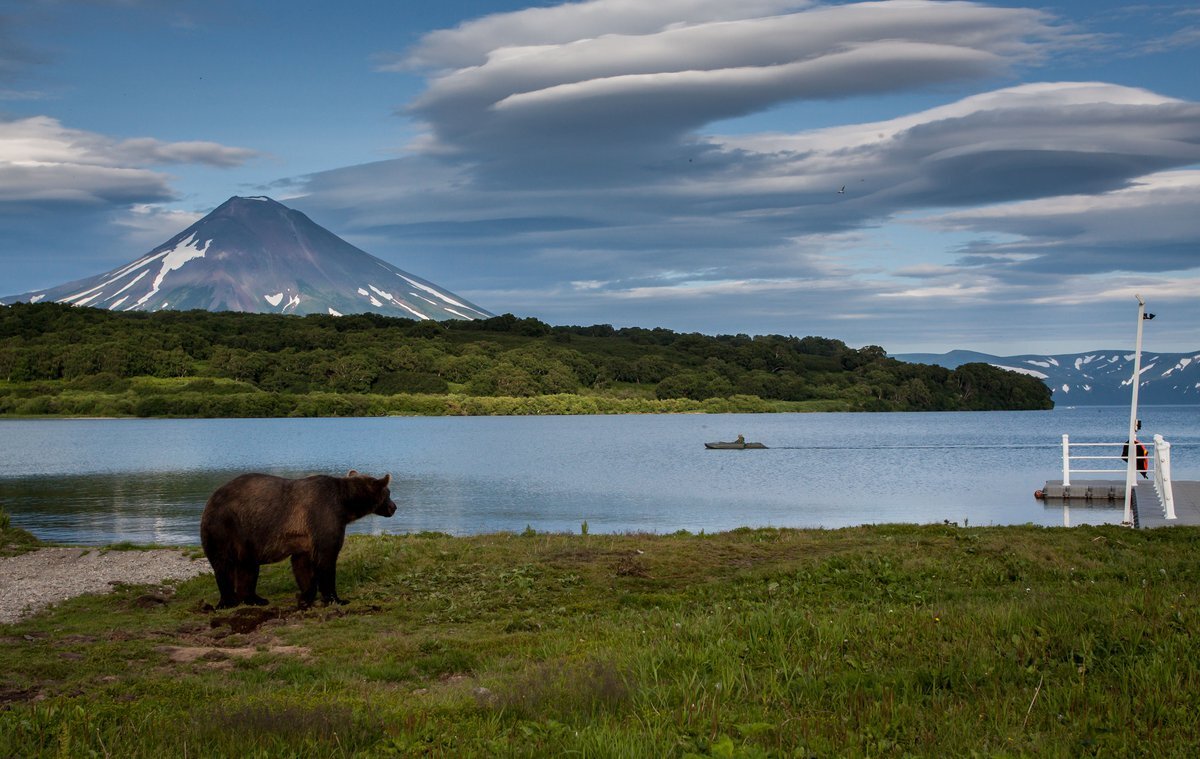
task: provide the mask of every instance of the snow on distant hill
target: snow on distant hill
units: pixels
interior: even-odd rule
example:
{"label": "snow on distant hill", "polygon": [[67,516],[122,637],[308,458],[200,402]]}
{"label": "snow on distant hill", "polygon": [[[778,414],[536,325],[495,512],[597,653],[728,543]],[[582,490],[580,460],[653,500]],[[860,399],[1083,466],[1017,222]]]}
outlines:
{"label": "snow on distant hill", "polygon": [[[948,368],[955,368],[965,363],[980,362],[1037,377],[1051,388],[1056,405],[1124,405],[1130,402],[1134,355],[1132,351],[1102,350],[1075,354],[1045,355],[1030,354],[1004,357],[963,350],[957,350],[942,354],[912,353],[892,356],[900,361],[938,365]],[[1143,351],[1139,387],[1139,404],[1200,404],[1200,351],[1189,353],[1154,353]]]}

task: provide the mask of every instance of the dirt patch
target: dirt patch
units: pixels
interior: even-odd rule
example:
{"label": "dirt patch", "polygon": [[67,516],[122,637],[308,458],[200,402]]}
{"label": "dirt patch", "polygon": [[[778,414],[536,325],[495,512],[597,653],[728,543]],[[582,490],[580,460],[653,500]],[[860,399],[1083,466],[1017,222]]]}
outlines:
{"label": "dirt patch", "polygon": [[307,647],[277,644],[260,647],[251,646],[237,647],[193,646],[160,646],[155,649],[162,653],[166,653],[171,661],[177,663],[193,663],[201,660],[210,663],[228,662],[235,659],[245,659],[261,653],[274,655],[308,657],[311,651]]}
{"label": "dirt patch", "polygon": [[649,569],[638,554],[631,554],[620,557],[617,561],[614,569],[616,576],[629,577],[648,578],[650,575]]}
{"label": "dirt patch", "polygon": [[228,626],[233,634],[244,634],[253,632],[267,622],[286,617],[288,613],[281,609],[262,607],[239,607],[229,615],[213,617],[210,621],[210,628],[215,629]]}
{"label": "dirt patch", "polygon": [[16,703],[21,703],[36,700],[38,694],[37,690],[29,688],[0,688],[0,711],[3,711],[9,704]]}

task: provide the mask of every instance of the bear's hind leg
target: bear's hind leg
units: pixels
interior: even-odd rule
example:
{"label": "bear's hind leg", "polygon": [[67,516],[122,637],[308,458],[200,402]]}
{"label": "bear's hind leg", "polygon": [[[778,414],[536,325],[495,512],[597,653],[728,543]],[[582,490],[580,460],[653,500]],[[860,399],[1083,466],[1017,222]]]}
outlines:
{"label": "bear's hind leg", "polygon": [[229,568],[225,566],[218,568],[214,566],[214,572],[220,596],[220,600],[215,608],[219,609],[232,608],[238,606],[240,602],[235,590],[233,575]]}
{"label": "bear's hind leg", "polygon": [[235,607],[240,604],[235,587],[235,578],[230,562],[220,556],[208,555],[209,562],[212,567],[220,598],[216,608],[221,609]]}
{"label": "bear's hind leg", "polygon": [[291,559],[293,573],[297,583],[299,591],[297,598],[298,606],[303,609],[310,607],[315,600],[317,589],[313,564],[311,557],[305,554],[294,554]]}

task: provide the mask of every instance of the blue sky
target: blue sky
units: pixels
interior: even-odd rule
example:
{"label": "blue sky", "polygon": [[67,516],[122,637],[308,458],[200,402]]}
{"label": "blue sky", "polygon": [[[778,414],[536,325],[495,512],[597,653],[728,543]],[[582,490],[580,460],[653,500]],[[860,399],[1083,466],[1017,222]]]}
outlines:
{"label": "blue sky", "polygon": [[817,2],[801,0],[586,0],[582,2],[234,2],[230,0],[0,0],[0,294],[25,292],[100,273],[147,252],[233,195],[270,195],[369,252],[498,312],[535,316],[554,324],[608,323],[716,333],[819,335],[900,352],[965,348],[1001,354],[1072,352],[1132,345],[1138,292],[1159,316],[1145,331],[1150,351],[1200,350],[1200,9],[1192,2]]}

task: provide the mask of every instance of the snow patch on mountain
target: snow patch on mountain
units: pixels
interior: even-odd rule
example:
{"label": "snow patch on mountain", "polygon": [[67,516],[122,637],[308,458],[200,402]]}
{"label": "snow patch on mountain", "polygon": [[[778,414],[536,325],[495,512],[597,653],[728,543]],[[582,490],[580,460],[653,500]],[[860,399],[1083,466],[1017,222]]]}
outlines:
{"label": "snow patch on mountain", "polygon": [[414,287],[429,293],[441,300],[453,306],[469,310],[475,310],[449,297],[435,289],[422,284],[402,275],[398,275]]}
{"label": "snow patch on mountain", "polygon": [[150,261],[162,257],[166,252],[154,256],[141,259],[115,272],[109,279],[101,281],[99,284],[77,293],[60,298],[57,302],[64,303],[70,303],[74,305],[80,305],[79,300],[85,296],[93,293],[97,293],[110,284],[115,282],[136,269],[145,265]]}
{"label": "snow patch on mountain", "polygon": [[264,299],[273,307],[278,307],[281,302],[282,302],[284,294],[282,291],[273,295],[263,295]]}
{"label": "snow patch on mountain", "polygon": [[1193,360],[1193,357],[1186,357],[1181,359],[1170,369],[1163,373],[1164,377],[1168,376],[1177,371],[1181,371],[1191,364]]}
{"label": "snow patch on mountain", "polygon": [[412,314],[422,320],[428,320],[431,318],[401,301],[394,300],[395,305],[399,306]]}
{"label": "snow patch on mountain", "polygon": [[1009,366],[998,364],[991,364],[998,368],[1038,378],[1043,380],[1048,379],[1048,375],[1042,372],[1022,367]]}
{"label": "snow patch on mountain", "polygon": [[[150,290],[136,302],[132,308],[140,307],[158,293],[164,280],[168,274],[181,268],[187,263],[195,259],[203,258],[212,240],[206,241],[202,248],[197,243],[196,234],[194,233],[185,240],[181,242],[174,248],[163,253],[163,261]],[[161,308],[165,308],[168,304],[164,303]]]}
{"label": "snow patch on mountain", "polygon": [[[120,295],[130,288],[148,274],[148,269],[144,269],[135,277],[115,293],[111,296],[109,296],[110,299],[119,295]],[[127,298],[122,298],[121,301],[122,302]]]}
{"label": "snow patch on mountain", "polygon": [[[368,288],[389,303],[402,309],[421,320],[429,320],[431,317],[419,311],[398,298],[392,293],[383,290],[372,284],[368,285]],[[374,305],[383,306],[372,295],[371,301]],[[359,292],[366,294],[360,287]]]}

